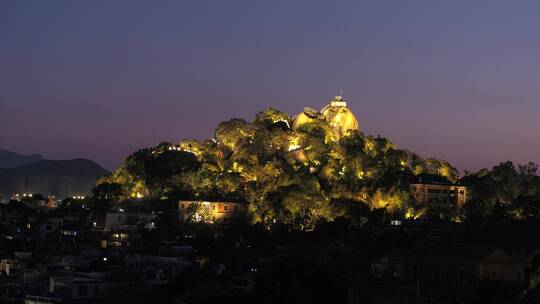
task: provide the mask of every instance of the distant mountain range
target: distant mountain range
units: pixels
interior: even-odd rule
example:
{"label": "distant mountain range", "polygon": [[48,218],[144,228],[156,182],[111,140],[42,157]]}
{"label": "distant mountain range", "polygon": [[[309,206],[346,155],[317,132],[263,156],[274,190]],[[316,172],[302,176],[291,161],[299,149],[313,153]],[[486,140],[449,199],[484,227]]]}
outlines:
{"label": "distant mountain range", "polygon": [[0,149],[0,168],[7,169],[13,168],[29,163],[31,163],[45,159],[41,155],[37,154],[29,155],[24,155],[13,152],[6,150]]}
{"label": "distant mountain range", "polygon": [[45,196],[53,194],[62,199],[69,196],[90,194],[92,189],[95,185],[97,179],[110,173],[92,160],[84,159],[58,160],[47,160],[39,155],[32,155],[28,156],[0,149],[0,193],[7,195],[14,193],[40,193]]}

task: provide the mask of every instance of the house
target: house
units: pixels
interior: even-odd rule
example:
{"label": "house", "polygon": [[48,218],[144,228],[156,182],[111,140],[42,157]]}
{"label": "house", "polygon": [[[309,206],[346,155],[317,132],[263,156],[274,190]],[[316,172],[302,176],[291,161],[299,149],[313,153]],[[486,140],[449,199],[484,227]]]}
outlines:
{"label": "house", "polygon": [[58,276],[54,276],[50,277],[49,291],[54,297],[69,301],[91,299],[98,297],[108,286],[108,282],[102,277],[74,273]]}
{"label": "house", "polygon": [[532,260],[510,255],[501,248],[490,245],[459,243],[423,243],[414,247],[402,257],[403,281],[407,283],[410,289],[423,294],[438,295],[447,295],[461,296],[474,293],[483,282],[496,282],[508,286],[521,286],[526,280],[526,276]]}
{"label": "house", "polygon": [[178,201],[179,219],[182,221],[191,220],[197,222],[201,221],[212,224],[219,224],[226,225],[239,220],[245,217],[247,212],[247,204],[236,202],[228,202],[216,201],[212,202],[204,201]]}
{"label": "house", "polygon": [[165,257],[153,255],[146,255],[135,254],[131,255],[126,255],[124,259],[125,263],[125,269],[134,272],[144,272],[152,275],[150,280],[155,284],[159,277],[159,281],[166,282],[185,269],[193,265],[193,261],[183,257]]}
{"label": "house", "polygon": [[438,175],[428,174],[421,174],[416,176],[410,184],[410,189],[411,193],[417,202],[421,204],[432,204],[444,207],[454,207],[461,208],[466,203],[467,195],[467,187],[464,186],[458,183],[453,183],[444,177]]}
{"label": "house", "polygon": [[27,295],[25,298],[25,304],[61,304],[62,302],[62,300],[58,298],[47,297],[39,296]]}
{"label": "house", "polygon": [[107,212],[105,216],[103,227],[103,231],[112,231],[119,230],[122,226],[131,225],[142,224],[146,227],[154,226],[155,224],[156,214],[147,212],[129,212],[120,211],[116,212]]}

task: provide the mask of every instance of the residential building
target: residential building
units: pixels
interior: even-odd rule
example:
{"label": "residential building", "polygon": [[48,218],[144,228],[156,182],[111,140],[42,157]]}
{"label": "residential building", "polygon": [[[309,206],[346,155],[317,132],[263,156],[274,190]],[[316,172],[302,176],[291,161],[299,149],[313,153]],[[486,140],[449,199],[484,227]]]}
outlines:
{"label": "residential building", "polygon": [[247,205],[243,203],[233,202],[218,202],[196,201],[178,201],[180,220],[184,221],[190,219],[190,218],[195,221],[202,221],[215,224],[225,224],[225,225],[245,217],[247,212]]}
{"label": "residential building", "polygon": [[412,194],[418,203],[425,204],[432,204],[444,207],[454,207],[461,208],[466,203],[467,195],[467,187],[464,186],[458,183],[453,183],[444,177],[430,174],[420,174],[411,182],[410,189]]}

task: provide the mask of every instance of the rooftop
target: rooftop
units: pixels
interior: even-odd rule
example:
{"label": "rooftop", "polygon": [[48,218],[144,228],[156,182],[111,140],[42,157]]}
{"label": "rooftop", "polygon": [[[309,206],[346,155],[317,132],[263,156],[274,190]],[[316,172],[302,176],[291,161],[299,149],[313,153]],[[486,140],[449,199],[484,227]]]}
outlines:
{"label": "rooftop", "polygon": [[412,179],[411,183],[414,184],[427,184],[446,185],[457,185],[457,183],[453,183],[449,180],[446,177],[435,174],[422,173],[422,174],[417,175]]}

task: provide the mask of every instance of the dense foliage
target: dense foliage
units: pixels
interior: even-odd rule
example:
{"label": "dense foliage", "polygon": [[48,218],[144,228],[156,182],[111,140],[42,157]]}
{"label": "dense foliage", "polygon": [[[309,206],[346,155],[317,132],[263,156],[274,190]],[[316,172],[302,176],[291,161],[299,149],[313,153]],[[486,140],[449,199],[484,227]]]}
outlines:
{"label": "dense foliage", "polygon": [[525,165],[520,165],[516,168],[512,162],[505,162],[491,168],[491,170],[483,169],[475,173],[468,173],[460,181],[469,188],[469,200],[465,207],[464,214],[470,221],[479,220],[490,220],[494,221],[507,220],[521,220],[540,219],[540,178],[537,174],[538,166],[532,162]]}
{"label": "dense foliage", "polygon": [[101,181],[121,185],[124,199],[135,198],[172,198],[217,199],[249,202],[253,222],[261,222],[265,224],[283,223],[297,229],[311,229],[320,220],[329,221],[342,216],[358,222],[363,209],[382,209],[393,214],[404,214],[415,207],[409,193],[410,176],[421,173],[430,173],[444,176],[453,181],[457,180],[457,171],[445,161],[432,159],[425,160],[410,152],[398,149],[386,138],[369,136],[357,131],[349,132],[338,140],[329,123],[323,119],[317,119],[295,130],[291,129],[292,121],[288,114],[272,109],[258,113],[252,123],[238,118],[220,123],[213,138],[205,141],[185,140],[177,144],[163,143],[155,147],[139,150],[128,157],[120,168]]}

